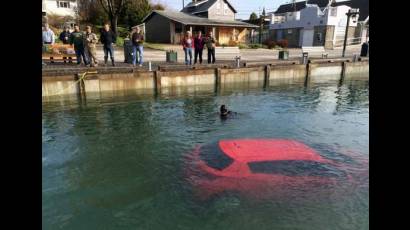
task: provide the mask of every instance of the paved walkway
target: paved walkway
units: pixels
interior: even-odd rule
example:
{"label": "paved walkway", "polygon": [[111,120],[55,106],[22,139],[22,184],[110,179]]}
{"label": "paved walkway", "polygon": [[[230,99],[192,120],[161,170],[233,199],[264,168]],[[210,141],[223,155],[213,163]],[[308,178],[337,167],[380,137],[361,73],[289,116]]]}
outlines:
{"label": "paved walkway", "polygon": [[[278,60],[278,54],[279,50],[261,49],[240,49],[241,61],[267,61]],[[161,63],[165,63],[166,59],[166,52],[161,50],[157,50],[146,48],[144,50],[144,68],[150,60],[153,64],[153,67]],[[115,55],[117,66],[131,66],[128,64],[124,63],[124,51],[122,47],[115,47]],[[184,63],[184,53],[181,47],[177,45],[167,45],[166,50],[173,50],[177,51],[179,64]],[[231,54],[221,54],[216,56],[217,63],[225,63],[234,61],[235,55]],[[361,45],[356,45],[346,47],[346,57],[351,57],[355,54],[360,54]],[[329,58],[334,58],[341,57],[342,51],[342,47],[330,50],[326,50]],[[290,59],[296,59],[302,57],[302,49],[288,49]],[[52,63],[42,67],[45,68],[60,68],[76,66],[75,64]],[[101,65],[104,59],[104,55],[101,45],[97,49],[97,57],[99,61]],[[203,55],[203,62],[207,63],[207,52],[205,48]],[[310,55],[310,57],[319,57],[320,55]]]}
{"label": "paved walkway", "polygon": [[[240,52],[241,59],[245,61],[258,61],[277,60],[278,56],[279,50],[262,49],[241,49]],[[144,61],[146,62],[150,61],[155,62],[162,62],[166,60],[166,52],[161,50],[156,50],[145,48],[144,51]],[[178,62],[184,62],[184,52],[180,46],[174,45],[170,45],[165,48],[168,50],[173,50],[177,51],[178,55]],[[361,45],[356,45],[354,46],[348,46],[346,49],[346,56],[352,56],[355,54],[360,54]],[[342,47],[338,47],[338,48],[326,50],[328,57],[341,57],[342,53]],[[290,58],[297,58],[302,56],[302,49],[297,49],[292,48],[288,49]],[[123,48],[117,47],[115,50],[115,55],[118,61],[124,61],[124,55]],[[231,54],[222,54],[216,56],[216,60],[234,60],[235,56]],[[99,60],[103,60],[104,54],[102,48],[97,49],[97,55]],[[206,48],[203,53],[203,58],[205,62],[207,59],[207,53]],[[317,57],[321,56],[317,54],[315,55],[309,55],[312,57]]]}

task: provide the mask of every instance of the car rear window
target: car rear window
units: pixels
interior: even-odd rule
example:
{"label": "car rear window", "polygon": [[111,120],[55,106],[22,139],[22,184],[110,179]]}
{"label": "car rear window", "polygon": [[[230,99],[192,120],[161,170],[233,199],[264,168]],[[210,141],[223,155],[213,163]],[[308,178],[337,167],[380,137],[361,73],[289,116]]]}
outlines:
{"label": "car rear window", "polygon": [[200,150],[200,159],[202,160],[210,167],[218,170],[222,170],[226,168],[233,163],[234,160],[223,152],[219,147],[218,143],[212,143],[214,144],[210,144],[202,146]]}
{"label": "car rear window", "polygon": [[312,161],[305,161],[285,160],[280,161],[271,161],[253,162],[247,163],[252,173],[278,174],[289,176],[310,176],[333,177],[344,177],[346,173],[328,164]]}

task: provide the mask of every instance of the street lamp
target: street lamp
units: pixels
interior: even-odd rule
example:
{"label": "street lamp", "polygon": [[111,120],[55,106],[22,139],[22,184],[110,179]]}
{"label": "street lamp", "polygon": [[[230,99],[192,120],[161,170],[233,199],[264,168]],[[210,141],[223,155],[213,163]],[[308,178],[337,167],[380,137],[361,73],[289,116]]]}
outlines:
{"label": "street lamp", "polygon": [[346,26],[344,42],[343,49],[342,57],[345,57],[346,42],[347,40],[349,24],[350,24],[350,18],[351,16],[355,23],[356,21],[356,15],[360,14],[359,13],[359,9],[348,9],[350,10],[346,13],[347,17],[347,22]]}

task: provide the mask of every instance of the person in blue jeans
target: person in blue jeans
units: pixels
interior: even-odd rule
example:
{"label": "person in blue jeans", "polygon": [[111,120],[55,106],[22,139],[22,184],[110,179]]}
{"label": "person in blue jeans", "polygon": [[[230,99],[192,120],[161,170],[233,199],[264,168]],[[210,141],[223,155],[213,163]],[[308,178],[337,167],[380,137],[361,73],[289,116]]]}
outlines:
{"label": "person in blue jeans", "polygon": [[83,32],[81,32],[78,25],[75,25],[74,27],[74,31],[75,32],[71,33],[69,40],[70,45],[74,45],[74,49],[77,57],[77,64],[80,65],[81,63],[81,57],[83,60],[85,65],[88,65],[88,59],[85,53],[85,43],[84,45],[85,36]]}
{"label": "person in blue jeans", "polygon": [[140,67],[142,66],[143,62],[143,45],[144,37],[139,27],[137,27],[135,32],[132,35],[133,53],[133,65],[136,66],[137,60],[137,56],[138,58],[138,62]]}
{"label": "person in blue jeans", "polygon": [[108,58],[108,54],[110,54],[111,62],[112,62],[112,66],[115,66],[114,53],[114,49],[112,45],[112,44],[116,42],[116,35],[110,28],[109,24],[105,24],[103,29],[101,30],[101,34],[100,38],[102,45],[103,43],[104,57],[104,62],[106,66],[107,64]]}
{"label": "person in blue jeans", "polygon": [[[190,31],[189,30],[186,34],[186,35],[182,41],[182,45],[185,53],[185,64],[188,65],[192,65],[192,51],[194,48],[194,40]],[[189,55],[189,59],[188,61],[188,57]]]}

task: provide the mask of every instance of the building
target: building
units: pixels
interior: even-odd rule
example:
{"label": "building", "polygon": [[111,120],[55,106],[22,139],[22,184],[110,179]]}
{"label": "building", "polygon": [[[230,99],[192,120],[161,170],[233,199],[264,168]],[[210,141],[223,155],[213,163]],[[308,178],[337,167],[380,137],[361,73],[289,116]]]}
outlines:
{"label": "building", "polygon": [[[287,39],[290,47],[313,46],[323,46],[326,48],[332,48],[343,45],[346,28],[347,18],[346,13],[359,1],[362,3],[358,9],[365,11],[359,14],[359,17],[351,17],[348,30],[348,44],[353,44],[363,42],[363,34],[367,33],[364,29],[368,21],[368,0],[363,1],[362,0],[352,1],[341,0],[337,1],[333,0],[309,0],[281,5],[271,16],[273,20],[270,26],[270,37],[274,40]],[[365,3],[367,2],[367,8]]]}
{"label": "building", "polygon": [[61,24],[61,28],[64,28],[65,26],[69,26],[72,28],[76,22],[75,21],[77,17],[77,0],[67,0],[63,1],[51,0],[42,0],[42,24],[47,23],[50,16],[54,16],[61,17],[62,21],[65,21]]}
{"label": "building", "polygon": [[69,16],[75,18],[76,18],[77,14],[77,0],[66,0],[62,1],[54,0],[42,0],[42,12],[43,16],[51,15],[55,15],[64,17]]}
{"label": "building", "polygon": [[182,38],[187,31],[195,32],[200,31],[205,34],[212,31],[217,41],[217,45],[235,45],[239,43],[244,43],[249,41],[251,30],[259,28],[257,26],[234,19],[237,12],[231,4],[226,0],[194,0],[184,7],[180,12],[168,10],[162,11],[158,10],[154,10],[143,19],[146,41],[150,42],[179,44]]}

